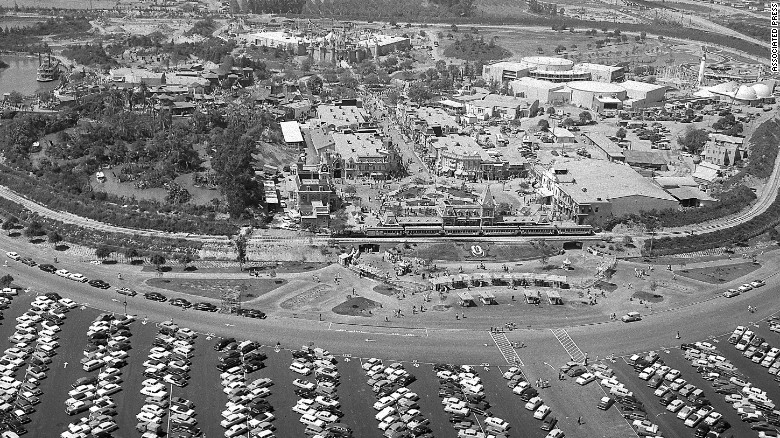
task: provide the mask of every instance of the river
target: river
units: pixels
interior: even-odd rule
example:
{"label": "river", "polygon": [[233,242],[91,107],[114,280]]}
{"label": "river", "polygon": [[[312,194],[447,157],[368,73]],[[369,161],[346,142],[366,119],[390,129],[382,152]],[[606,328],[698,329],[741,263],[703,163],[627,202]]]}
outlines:
{"label": "river", "polygon": [[33,95],[40,91],[48,91],[52,90],[59,84],[59,80],[43,83],[36,81],[36,74],[38,65],[38,61],[37,57],[28,57],[13,55],[8,55],[0,54],[0,59],[10,66],[4,69],[0,69],[0,97],[5,93],[9,93],[16,90],[24,95]]}

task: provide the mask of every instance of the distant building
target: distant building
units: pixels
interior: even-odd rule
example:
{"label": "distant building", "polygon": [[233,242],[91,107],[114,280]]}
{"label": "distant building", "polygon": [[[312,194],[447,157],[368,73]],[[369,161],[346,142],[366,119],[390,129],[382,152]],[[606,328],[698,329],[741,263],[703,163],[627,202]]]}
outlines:
{"label": "distant building", "polygon": [[505,96],[494,94],[489,94],[481,99],[471,100],[465,103],[466,115],[474,115],[479,120],[484,120],[494,117],[510,121],[522,117],[528,117],[532,106],[526,100],[511,96]]}
{"label": "distant building", "polygon": [[504,178],[511,176],[523,176],[527,174],[526,161],[519,153],[513,154],[508,151],[504,152],[497,149],[487,150],[480,146],[473,137],[461,135],[450,135],[432,138],[430,143],[433,157],[429,162],[434,173],[438,175],[451,176],[468,180],[492,180]]}
{"label": "distant building", "polygon": [[269,31],[243,35],[243,39],[249,43],[259,47],[278,48],[285,50],[299,56],[306,54],[306,48],[310,41],[309,39],[288,31]]}
{"label": "distant building", "polygon": [[400,160],[395,149],[390,143],[388,139],[384,139],[375,134],[366,133],[344,134],[334,132],[333,137],[335,153],[344,172],[344,177],[352,179],[360,177],[367,177],[380,180],[389,179],[391,175],[400,170]]}
{"label": "distant building", "polygon": [[292,205],[301,215],[301,225],[305,227],[312,226],[327,227],[329,223],[331,208],[337,199],[334,185],[327,166],[307,166],[300,161],[293,167],[295,173],[291,176],[287,186],[289,199]]}
{"label": "distant building", "polygon": [[643,177],[629,166],[600,160],[584,159],[557,163],[548,168],[536,166],[533,170],[540,184],[540,195],[545,202],[550,204],[559,219],[570,219],[579,224],[591,223],[597,225],[601,225],[611,218],[644,211],[672,209],[678,206],[679,201],[650,180]]}
{"label": "distant building", "polygon": [[646,169],[664,171],[668,170],[668,164],[662,153],[653,151],[624,150],[625,162],[631,166]]}
{"label": "distant building", "polygon": [[500,83],[507,81],[511,81],[523,77],[527,77],[532,67],[526,64],[517,62],[498,62],[493,64],[483,66],[482,78],[487,82],[491,82],[492,81]]}
{"label": "distant building", "polygon": [[658,177],[654,178],[655,182],[679,201],[681,207],[698,207],[707,205],[711,205],[717,201],[699,188],[699,185],[693,177]]}
{"label": "distant building", "polygon": [[316,110],[316,118],[309,123],[315,126],[320,126],[330,131],[343,132],[348,131],[353,133],[369,122],[368,113],[362,108],[356,106],[340,105],[319,105]]}
{"label": "distant building", "polygon": [[571,92],[563,89],[565,85],[526,77],[509,82],[509,86],[513,94],[527,99],[530,101],[538,101],[538,104],[543,105],[559,103],[561,104],[566,103],[570,100]]}
{"label": "distant building", "polygon": [[571,102],[573,105],[592,110],[601,113],[608,111],[615,112],[623,107],[623,102],[626,98],[626,91],[621,85],[600,82],[588,81],[576,81],[567,83],[567,87],[571,89]]}
{"label": "distant building", "polygon": [[302,149],[305,144],[299,123],[296,121],[287,121],[285,122],[281,122],[280,125],[285,143],[290,147],[294,147],[298,149]]}
{"label": "distant building", "polygon": [[626,98],[623,104],[629,109],[639,109],[659,106],[665,99],[665,95],[667,87],[663,85],[659,85],[636,81],[629,80],[618,84],[626,90]]}
{"label": "distant building", "polygon": [[612,66],[590,63],[578,63],[573,66],[572,69],[590,73],[590,79],[594,81],[603,82],[623,82],[625,75],[625,68],[620,66]]}
{"label": "distant building", "polygon": [[585,144],[593,146],[591,150],[592,158],[601,159],[613,162],[625,162],[625,156],[622,148],[611,140],[605,135],[601,133],[588,132],[582,134],[583,139]]}
{"label": "distant building", "polygon": [[743,147],[744,138],[714,133],[709,134],[710,141],[706,144],[702,154],[702,158],[705,162],[721,166],[732,166],[742,161],[747,158],[747,151]]}

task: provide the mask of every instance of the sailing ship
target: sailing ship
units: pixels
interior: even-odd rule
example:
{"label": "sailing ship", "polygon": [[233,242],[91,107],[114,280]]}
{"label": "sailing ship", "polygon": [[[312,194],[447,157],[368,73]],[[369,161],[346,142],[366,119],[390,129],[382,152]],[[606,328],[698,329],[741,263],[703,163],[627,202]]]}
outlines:
{"label": "sailing ship", "polygon": [[44,61],[42,59],[39,53],[39,66],[37,70],[37,76],[36,78],[38,82],[50,82],[58,79],[60,72],[60,64],[59,60],[52,61],[51,54],[48,54],[48,58]]}

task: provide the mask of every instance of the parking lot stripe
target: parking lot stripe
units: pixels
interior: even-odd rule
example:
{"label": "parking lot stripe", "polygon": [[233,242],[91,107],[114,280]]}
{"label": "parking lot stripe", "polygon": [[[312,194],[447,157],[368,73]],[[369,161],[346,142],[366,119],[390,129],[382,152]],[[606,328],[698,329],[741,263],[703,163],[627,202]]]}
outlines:
{"label": "parking lot stripe", "polygon": [[562,328],[558,328],[556,329],[550,329],[550,330],[565,350],[567,354],[571,357],[573,361],[578,362],[584,362],[586,357],[585,355],[571,338],[568,334],[566,330]]}
{"label": "parking lot stripe", "polygon": [[508,364],[515,365],[525,366],[513,346],[504,333],[490,332],[490,335],[500,352]]}

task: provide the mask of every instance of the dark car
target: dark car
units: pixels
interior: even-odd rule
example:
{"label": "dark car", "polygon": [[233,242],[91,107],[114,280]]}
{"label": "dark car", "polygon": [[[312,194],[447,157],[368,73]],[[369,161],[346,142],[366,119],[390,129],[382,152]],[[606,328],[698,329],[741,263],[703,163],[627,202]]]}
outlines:
{"label": "dark car", "polygon": [[52,273],[56,272],[57,268],[50,264],[43,264],[38,266],[40,270],[41,270],[48,273]]}
{"label": "dark car", "polygon": [[554,429],[558,421],[556,417],[548,415],[543,421],[540,427],[542,429],[540,430],[549,431],[553,429]]}
{"label": "dark car", "polygon": [[33,267],[37,265],[37,261],[36,263],[32,258],[26,257],[20,259],[20,262],[28,266],[29,266]]}
{"label": "dark car", "polygon": [[217,365],[217,369],[221,371],[225,371],[233,367],[241,365],[240,364],[240,360],[235,359],[231,359],[229,360],[221,363]]}
{"label": "dark car", "polygon": [[264,366],[263,362],[258,360],[253,361],[245,362],[243,366],[245,372],[252,372],[263,368]]}
{"label": "dark car", "polygon": [[215,312],[219,310],[218,309],[217,306],[211,303],[205,302],[200,302],[193,305],[193,309],[203,311]]}
{"label": "dark car", "polygon": [[96,279],[95,279],[88,281],[88,285],[101,289],[106,289],[110,288],[110,285],[106,282],[102,280]]}
{"label": "dark car", "polygon": [[221,351],[225,349],[225,347],[231,343],[235,342],[235,338],[227,338],[219,340],[215,343],[214,350],[219,351]]}
{"label": "dark car", "polygon": [[160,302],[165,302],[167,301],[167,297],[159,293],[155,292],[150,292],[143,295],[145,299]]}

